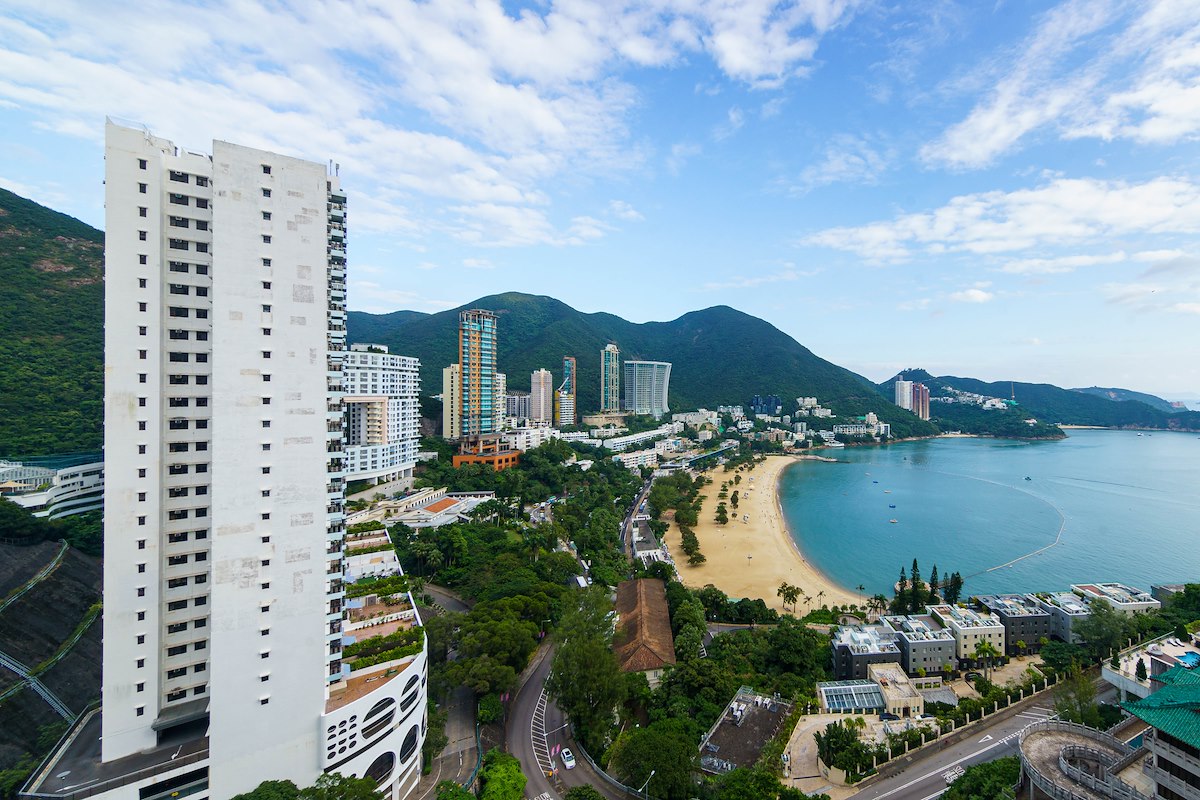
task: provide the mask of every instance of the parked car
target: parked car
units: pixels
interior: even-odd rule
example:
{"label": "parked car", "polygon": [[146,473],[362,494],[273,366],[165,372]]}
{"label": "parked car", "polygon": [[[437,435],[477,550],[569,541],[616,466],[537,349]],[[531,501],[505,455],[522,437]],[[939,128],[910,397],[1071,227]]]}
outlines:
{"label": "parked car", "polygon": [[896,721],[901,718],[897,715],[889,713],[881,713],[879,716],[881,720],[888,721]]}
{"label": "parked car", "polygon": [[564,767],[569,770],[575,768],[576,764],[576,760],[570,749],[564,748],[560,754]]}

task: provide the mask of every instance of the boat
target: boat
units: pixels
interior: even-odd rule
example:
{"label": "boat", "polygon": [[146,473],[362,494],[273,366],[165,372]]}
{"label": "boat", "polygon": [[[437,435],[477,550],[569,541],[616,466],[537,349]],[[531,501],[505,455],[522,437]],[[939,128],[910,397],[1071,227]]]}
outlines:
{"label": "boat", "polygon": [[1025,479],[1026,481],[1030,481],[1032,480],[1030,476],[1026,476]]}
{"label": "boat", "polygon": [[874,484],[878,484],[878,482],[877,480],[873,480],[872,483]]}
{"label": "boat", "polygon": [[897,505],[893,504],[889,504],[889,508],[891,509],[895,509]]}
{"label": "boat", "polygon": [[884,490],[884,493],[891,493],[891,490]]}
{"label": "boat", "polygon": [[898,520],[894,518],[889,520],[890,523],[894,524],[898,523]]}

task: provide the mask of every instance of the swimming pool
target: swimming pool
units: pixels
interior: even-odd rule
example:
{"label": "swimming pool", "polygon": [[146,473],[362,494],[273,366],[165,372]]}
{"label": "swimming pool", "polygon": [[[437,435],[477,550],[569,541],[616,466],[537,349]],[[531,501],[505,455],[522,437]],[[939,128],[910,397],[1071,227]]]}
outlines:
{"label": "swimming pool", "polygon": [[1192,669],[1200,665],[1200,654],[1193,652],[1187,652],[1178,656],[1178,660],[1184,664],[1187,668]]}

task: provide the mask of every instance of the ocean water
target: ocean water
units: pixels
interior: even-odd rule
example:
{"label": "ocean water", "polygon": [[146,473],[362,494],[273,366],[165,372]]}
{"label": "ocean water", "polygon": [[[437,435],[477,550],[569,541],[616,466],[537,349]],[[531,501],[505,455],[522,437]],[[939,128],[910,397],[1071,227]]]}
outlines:
{"label": "ocean water", "polygon": [[1072,431],[1066,440],[1043,442],[949,438],[822,452],[840,463],[801,461],[787,468],[780,479],[780,500],[784,516],[806,558],[836,582],[851,589],[863,583],[867,594],[890,593],[902,565],[908,570],[914,557],[919,560],[924,580],[935,562],[942,576],[956,570],[965,577],[965,594],[1062,590],[1076,582],[1119,581],[1148,590],[1152,583],[1200,582],[1200,435],[1159,432],[1139,436],[1134,431]]}

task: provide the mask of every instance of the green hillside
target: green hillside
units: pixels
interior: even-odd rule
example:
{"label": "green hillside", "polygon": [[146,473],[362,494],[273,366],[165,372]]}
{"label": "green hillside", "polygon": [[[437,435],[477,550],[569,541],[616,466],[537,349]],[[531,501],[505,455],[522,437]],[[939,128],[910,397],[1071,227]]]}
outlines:
{"label": "green hillside", "polygon": [[[952,376],[933,376],[923,370],[907,370],[903,373],[907,379],[921,382],[928,386],[932,397],[948,395],[947,387],[993,397],[1007,398],[1015,397],[1021,416],[1030,416],[1044,422],[1072,425],[1090,425],[1108,427],[1190,430],[1200,430],[1200,412],[1177,410],[1166,411],[1137,400],[1113,400],[1106,396],[1062,388],[1053,385],[1003,381],[989,383],[971,378]],[[942,409],[940,404],[933,404],[930,411],[941,413],[947,420],[966,413],[962,409],[952,408]],[[878,387],[890,396],[896,377]]]}
{"label": "green hillside", "polygon": [[1170,402],[1158,396],[1126,389],[1099,387],[1094,386],[1083,388],[1073,388],[1071,391],[1102,397],[1115,401],[1138,401],[1157,409],[1171,414],[1177,410]]}
{"label": "green hillside", "polygon": [[[584,314],[553,298],[510,292],[480,299],[461,308],[483,308],[498,314],[500,338],[498,358],[510,389],[529,390],[531,371],[546,367],[561,381],[563,355],[577,358],[578,376],[577,400],[582,414],[598,410],[600,350],[611,341],[620,347],[622,360],[641,359],[671,361],[670,405],[674,410],[746,403],[753,394],[775,394],[785,400],[785,411],[793,411],[797,395],[816,396],[842,416],[875,412],[893,425],[894,436],[933,435],[937,430],[887,402],[867,379],[817,357],[786,334],[762,320],[722,305],[689,313],[673,321],[636,324],[606,313]],[[354,311],[349,314],[348,331],[351,342],[373,341],[388,345],[395,352],[421,358],[423,394],[438,394],[441,389],[441,369],[456,360],[458,314],[460,308],[425,316],[403,316],[388,328],[380,322],[388,318]]]}
{"label": "green hillside", "polygon": [[0,330],[5,334],[0,339],[0,459],[101,450],[102,432],[103,299],[102,274],[103,234],[82,222],[0,189]]}

